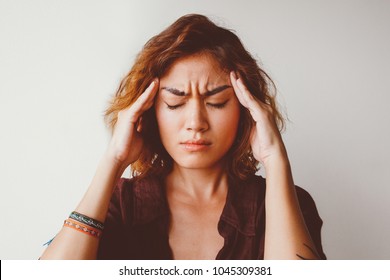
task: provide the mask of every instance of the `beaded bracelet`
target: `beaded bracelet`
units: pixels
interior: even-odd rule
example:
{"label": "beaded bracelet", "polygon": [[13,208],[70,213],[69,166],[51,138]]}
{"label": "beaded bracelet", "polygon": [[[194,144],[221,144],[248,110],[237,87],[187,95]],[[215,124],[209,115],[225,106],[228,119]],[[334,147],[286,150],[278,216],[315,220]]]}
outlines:
{"label": "beaded bracelet", "polygon": [[69,218],[70,218],[77,221],[89,226],[93,227],[99,230],[103,230],[104,228],[104,224],[94,219],[79,213],[75,211],[74,211],[70,214]]}
{"label": "beaded bracelet", "polygon": [[100,237],[102,233],[100,230],[89,227],[74,220],[70,218],[68,218],[68,219],[64,221],[64,226],[74,229],[92,236],[95,237],[99,238]]}

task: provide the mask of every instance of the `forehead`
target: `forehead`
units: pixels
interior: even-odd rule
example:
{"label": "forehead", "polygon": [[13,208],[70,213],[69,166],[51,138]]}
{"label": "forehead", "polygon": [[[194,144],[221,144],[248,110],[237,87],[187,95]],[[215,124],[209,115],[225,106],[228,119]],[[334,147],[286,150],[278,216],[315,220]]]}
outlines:
{"label": "forehead", "polygon": [[196,54],[181,58],[175,61],[161,79],[162,80],[186,80],[191,81],[207,79],[208,80],[212,79],[212,80],[224,78],[228,78],[228,73],[225,72],[220,66],[218,62],[212,55],[208,54]]}

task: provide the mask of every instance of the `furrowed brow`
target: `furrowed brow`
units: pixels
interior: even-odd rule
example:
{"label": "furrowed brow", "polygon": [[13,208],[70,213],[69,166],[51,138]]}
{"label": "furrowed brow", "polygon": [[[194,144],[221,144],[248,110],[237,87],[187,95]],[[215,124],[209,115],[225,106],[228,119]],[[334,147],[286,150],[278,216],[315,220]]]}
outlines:
{"label": "furrowed brow", "polygon": [[[231,88],[231,86],[227,85],[222,85],[210,91],[205,92],[203,95],[207,96],[211,96],[216,94],[228,88]],[[161,88],[177,96],[185,96],[189,95],[189,94],[183,91],[181,91],[177,89],[169,87],[163,87]]]}
{"label": "furrowed brow", "polygon": [[180,96],[185,96],[189,94],[187,93],[186,93],[183,91],[178,90],[178,89],[167,87],[163,87],[161,88],[175,95]]}
{"label": "furrowed brow", "polygon": [[220,86],[212,90],[205,93],[204,95],[207,96],[211,96],[216,94],[228,88],[231,88],[231,86],[227,85],[222,85],[224,86]]}

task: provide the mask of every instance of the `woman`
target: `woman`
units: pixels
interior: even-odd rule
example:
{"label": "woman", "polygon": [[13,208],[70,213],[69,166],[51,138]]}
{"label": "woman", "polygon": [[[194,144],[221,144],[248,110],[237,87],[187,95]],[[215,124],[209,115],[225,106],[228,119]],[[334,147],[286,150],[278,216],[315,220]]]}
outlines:
{"label": "woman", "polygon": [[[83,199],[43,254],[41,259],[55,258],[60,259],[305,259],[325,258],[321,245],[320,234],[322,223],[313,201],[308,193],[294,185],[287,153],[279,131],[285,124],[275,104],[272,81],[245,49],[236,35],[226,29],[219,27],[203,15],[186,15],[147,42],[129,73],[122,82],[105,115],[113,131],[112,138],[93,179]],[[119,178],[129,165],[134,173],[132,179]],[[266,179],[255,175],[259,162],[265,169]]]}

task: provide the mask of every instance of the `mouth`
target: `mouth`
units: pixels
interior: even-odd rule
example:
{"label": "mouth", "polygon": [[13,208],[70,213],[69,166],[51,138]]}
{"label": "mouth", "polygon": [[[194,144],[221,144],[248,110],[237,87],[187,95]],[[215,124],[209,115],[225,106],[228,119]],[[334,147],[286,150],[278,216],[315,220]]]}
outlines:
{"label": "mouth", "polygon": [[203,140],[187,140],[189,141],[181,142],[180,145],[184,150],[191,152],[195,152],[205,150],[207,149],[211,146],[211,142]]}

